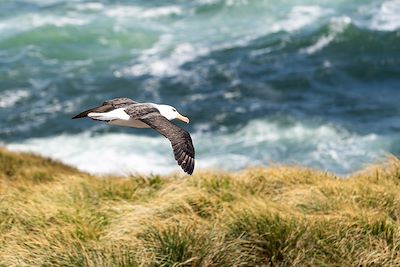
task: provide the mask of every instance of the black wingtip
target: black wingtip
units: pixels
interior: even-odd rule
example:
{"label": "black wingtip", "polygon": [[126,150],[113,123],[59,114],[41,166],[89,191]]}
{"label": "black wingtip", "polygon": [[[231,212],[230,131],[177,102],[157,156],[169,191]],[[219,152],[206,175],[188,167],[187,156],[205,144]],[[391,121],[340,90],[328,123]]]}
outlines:
{"label": "black wingtip", "polygon": [[74,119],[75,119],[87,117],[88,113],[90,113],[91,110],[87,110],[87,111],[82,112],[77,115],[71,118]]}
{"label": "black wingtip", "polygon": [[193,169],[192,168],[186,172],[187,174],[192,175],[193,173]]}
{"label": "black wingtip", "polygon": [[76,119],[85,117],[87,116],[81,116],[77,115],[71,118],[72,119]]}
{"label": "black wingtip", "polygon": [[185,170],[183,171],[189,175],[192,175],[193,171],[189,170],[185,171]]}
{"label": "black wingtip", "polygon": [[192,175],[195,167],[195,162],[194,157],[192,160],[190,169],[188,173],[191,175]]}
{"label": "black wingtip", "polygon": [[186,156],[184,161],[183,161],[181,165],[180,165],[184,172],[185,172],[191,176],[194,170],[194,165],[195,163],[194,158],[189,157],[191,156]]}

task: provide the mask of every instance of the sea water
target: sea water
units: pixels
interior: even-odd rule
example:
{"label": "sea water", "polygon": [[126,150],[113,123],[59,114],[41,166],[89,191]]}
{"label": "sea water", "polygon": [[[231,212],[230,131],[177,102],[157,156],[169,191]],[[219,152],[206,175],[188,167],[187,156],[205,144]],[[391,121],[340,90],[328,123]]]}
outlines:
{"label": "sea water", "polygon": [[168,140],[150,130],[115,127],[87,119],[71,120],[72,116],[105,100],[117,97],[128,97],[141,102],[167,103],[176,107],[180,113],[190,118],[191,124],[175,123],[191,133],[196,150],[196,168],[238,170],[251,166],[267,166],[273,164],[288,164],[303,165],[344,175],[358,170],[391,154],[400,155],[400,0],[379,1],[333,0],[322,1],[300,0],[277,1],[213,0],[179,1],[116,1],[10,0],[0,2],[0,144],[12,150],[33,152],[56,159],[88,172],[105,174],[166,173],[178,170]]}

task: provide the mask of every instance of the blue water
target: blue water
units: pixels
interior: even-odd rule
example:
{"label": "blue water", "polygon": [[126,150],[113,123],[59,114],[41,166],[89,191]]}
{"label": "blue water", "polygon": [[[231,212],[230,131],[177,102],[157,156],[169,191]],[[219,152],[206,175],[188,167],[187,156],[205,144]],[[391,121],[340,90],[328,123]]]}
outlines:
{"label": "blue water", "polygon": [[250,166],[277,164],[292,164],[309,166],[343,175],[356,171],[371,163],[380,161],[388,154],[400,155],[400,0],[377,1],[337,0],[315,1],[252,1],[236,0],[158,1],[105,1],[101,2],[49,0],[0,1],[0,143],[12,150],[30,151],[54,158],[92,173],[161,173],[179,171],[167,140],[148,130],[113,127],[87,120],[70,120],[72,116],[107,99],[124,96],[139,101],[171,104],[192,120],[190,125],[179,124],[192,134],[196,149],[197,169],[211,168],[237,170]]}

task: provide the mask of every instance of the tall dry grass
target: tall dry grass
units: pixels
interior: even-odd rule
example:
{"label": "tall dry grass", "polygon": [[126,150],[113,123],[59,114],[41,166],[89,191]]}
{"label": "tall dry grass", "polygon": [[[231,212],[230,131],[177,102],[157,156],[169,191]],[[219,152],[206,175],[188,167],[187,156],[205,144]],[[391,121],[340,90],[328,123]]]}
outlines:
{"label": "tall dry grass", "polygon": [[93,177],[53,161],[26,154],[16,154],[0,149],[0,266],[400,266],[400,161],[392,157],[383,164],[373,167],[344,179],[328,173],[297,167],[254,168],[238,173],[214,172],[198,172],[189,178],[180,175],[119,178],[115,177]]}

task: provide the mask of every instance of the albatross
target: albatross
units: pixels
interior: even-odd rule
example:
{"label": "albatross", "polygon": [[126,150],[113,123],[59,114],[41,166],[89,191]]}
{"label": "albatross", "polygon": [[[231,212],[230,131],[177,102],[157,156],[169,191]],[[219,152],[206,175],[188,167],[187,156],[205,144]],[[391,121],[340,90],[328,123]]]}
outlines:
{"label": "albatross", "polygon": [[191,137],[189,133],[183,129],[170,122],[172,119],[177,119],[189,124],[189,119],[181,115],[173,106],[150,103],[140,103],[128,98],[118,98],[110,100],[104,101],[102,105],[90,109],[82,112],[72,118],[75,119],[88,117],[94,120],[103,121],[110,125],[113,125],[136,128],[152,128],[167,138],[171,143],[174,155],[177,162],[185,172],[191,175],[193,173],[195,162],[195,152]]}

